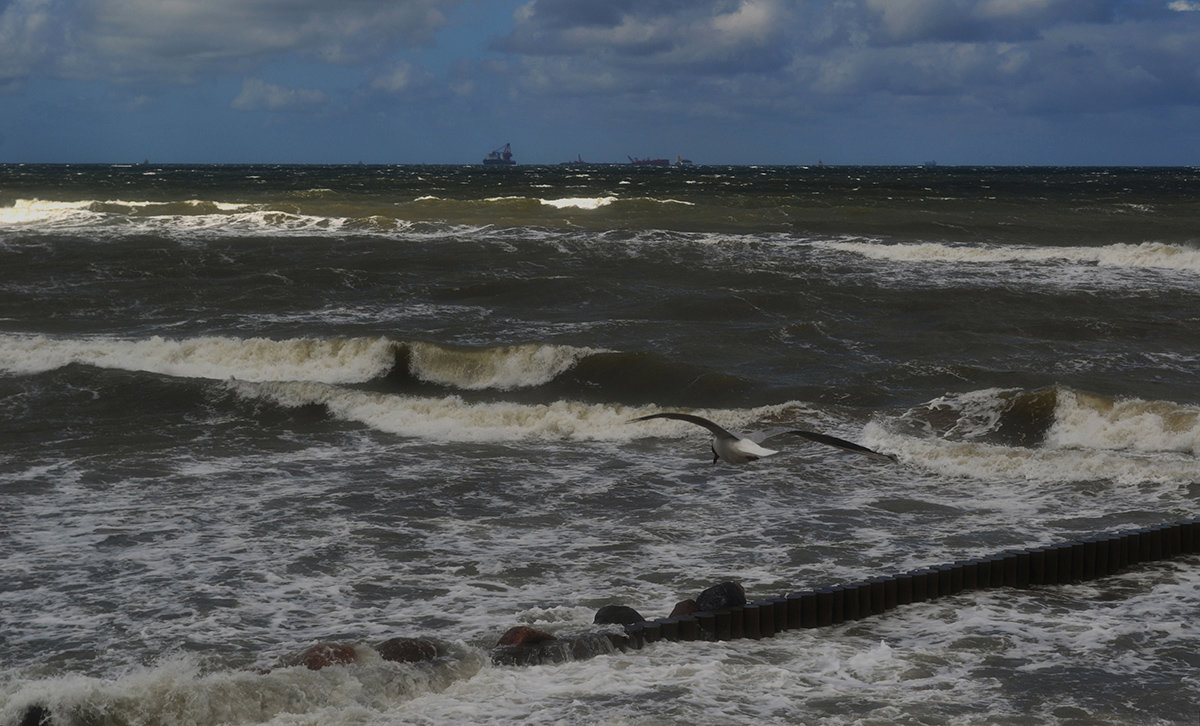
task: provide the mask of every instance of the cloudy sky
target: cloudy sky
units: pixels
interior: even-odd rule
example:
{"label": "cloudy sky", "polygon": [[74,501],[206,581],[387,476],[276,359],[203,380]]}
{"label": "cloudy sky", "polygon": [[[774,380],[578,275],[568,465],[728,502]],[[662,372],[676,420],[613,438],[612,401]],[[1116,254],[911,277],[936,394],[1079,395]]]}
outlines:
{"label": "cloudy sky", "polygon": [[698,163],[865,164],[1137,164],[1200,165],[1200,0],[0,0],[0,162],[120,162],[477,163],[486,152],[510,141],[519,162],[622,161],[628,156],[689,157]]}

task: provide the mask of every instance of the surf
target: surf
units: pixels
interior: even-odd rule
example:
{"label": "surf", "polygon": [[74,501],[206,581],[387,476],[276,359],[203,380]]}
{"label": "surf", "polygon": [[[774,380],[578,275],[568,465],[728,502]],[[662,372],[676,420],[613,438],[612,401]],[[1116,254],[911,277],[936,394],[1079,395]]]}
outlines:
{"label": "surf", "polygon": [[1185,245],[1154,242],[1144,242],[1139,244],[1121,243],[1089,247],[1037,247],[970,244],[951,244],[931,242],[891,243],[872,241],[822,241],[814,245],[820,248],[852,253],[869,259],[905,263],[979,264],[1060,263],[1113,268],[1152,269],[1200,274],[1200,249]]}

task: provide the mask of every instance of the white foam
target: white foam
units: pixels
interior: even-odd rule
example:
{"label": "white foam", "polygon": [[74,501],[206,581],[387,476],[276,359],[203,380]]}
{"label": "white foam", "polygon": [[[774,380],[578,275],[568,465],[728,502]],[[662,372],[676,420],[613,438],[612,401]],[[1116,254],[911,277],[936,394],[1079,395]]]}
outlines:
{"label": "white foam", "polygon": [[305,339],[272,340],[263,338],[244,339],[221,337],[207,337],[177,340],[159,337],[137,340],[102,338],[60,338],[37,335],[0,335],[0,370],[22,375],[50,370],[74,363],[126,370],[151,372],[174,376],[223,380],[231,377],[249,381],[296,380],[344,383],[368,381],[389,370],[394,362],[393,343],[384,338]]}
{"label": "white foam", "polygon": [[1047,444],[1056,448],[1071,449],[1127,450],[1137,452],[1177,452],[1195,455],[1200,454],[1200,407],[1169,402],[1132,399],[1114,399],[1063,389],[1058,395],[1055,422],[1047,436]]}
{"label": "white foam", "polygon": [[271,400],[289,407],[317,404],[324,405],[337,418],[361,423],[383,432],[435,441],[482,442],[518,441],[536,439],[627,440],[639,434],[626,423],[637,414],[618,406],[596,405],[570,401],[558,401],[548,404],[523,404],[508,402],[470,403],[457,396],[437,398],[402,396],[361,391],[313,382],[252,383],[237,381],[231,384],[240,395]]}
{"label": "white foam", "polygon": [[[1192,481],[1198,471],[1195,456],[1200,450],[1200,408],[1170,402],[1111,399],[1062,388],[1055,390],[1053,421],[1043,440],[1028,446],[1011,446],[989,442],[1018,389],[987,389],[942,397],[922,407],[929,412],[944,411],[945,418],[939,431],[917,421],[920,437],[890,431],[886,422],[874,421],[864,432],[864,444],[900,455],[901,459],[943,476],[991,480],[1016,480],[1046,482],[1113,481],[1124,484],[1156,483],[1167,484]],[[906,415],[902,420],[911,425],[914,419]]]}
{"label": "white foam", "polygon": [[298,716],[342,722],[353,717],[367,720],[423,694],[440,691],[459,680],[473,676],[484,666],[483,654],[456,646],[451,654],[428,663],[401,664],[384,661],[373,650],[359,646],[360,663],[315,671],[299,666],[277,668],[266,673],[247,671],[204,672],[200,663],[190,657],[175,657],[112,680],[72,675],[35,682],[8,695],[9,704],[0,711],[6,722],[16,723],[23,709],[39,704],[57,716],[55,723],[77,718],[83,722],[116,714],[121,723],[192,724],[259,723],[281,716],[286,724]]}
{"label": "white foam", "polygon": [[617,198],[613,196],[607,196],[603,197],[579,198],[539,199],[541,204],[561,209],[568,208],[574,208],[592,210],[612,204]]}
{"label": "white foam", "polygon": [[25,226],[37,224],[72,222],[78,223],[87,220],[94,220],[98,215],[90,211],[91,201],[60,202],[52,201],[17,199],[12,207],[0,207],[0,225]]}
{"label": "white foam", "polygon": [[472,349],[452,348],[426,343],[409,344],[410,353],[410,368],[413,374],[423,380],[467,390],[494,389],[506,390],[540,385],[552,380],[587,356],[600,351],[598,349],[538,344],[505,346]]}
{"label": "white foam", "polygon": [[[178,236],[183,242],[190,243],[210,233],[253,236],[259,234],[326,234],[343,229],[353,221],[349,218],[303,214],[255,205],[193,199],[169,203],[145,201],[111,200],[90,200],[66,202],[19,200],[11,207],[0,208],[0,226],[38,231],[84,230],[100,236],[149,233]],[[396,229],[408,229],[409,223],[401,221],[394,224]],[[186,214],[178,212],[179,203],[191,208]]]}
{"label": "white foam", "polygon": [[1093,247],[1034,247],[925,243],[892,244],[869,241],[821,241],[814,246],[857,254],[871,259],[911,263],[928,262],[961,264],[980,263],[1030,263],[1061,262],[1119,268],[1150,268],[1200,273],[1200,250],[1188,246],[1150,242],[1138,244],[1115,244]]}

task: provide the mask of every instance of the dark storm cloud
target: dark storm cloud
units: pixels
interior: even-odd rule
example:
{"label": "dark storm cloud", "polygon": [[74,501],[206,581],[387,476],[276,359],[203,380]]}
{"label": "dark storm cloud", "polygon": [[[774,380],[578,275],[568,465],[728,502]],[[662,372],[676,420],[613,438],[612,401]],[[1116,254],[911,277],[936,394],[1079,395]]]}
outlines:
{"label": "dark storm cloud", "polygon": [[446,12],[460,0],[408,0],[404,2],[381,2],[377,0],[290,0],[286,3],[272,0],[98,0],[10,0],[0,12],[0,77],[14,79],[35,72],[53,76],[88,78],[139,78],[177,80],[199,74],[224,71],[285,54],[297,54],[332,63],[345,63],[392,48],[425,45],[446,22]]}
{"label": "dark storm cloud", "polygon": [[535,0],[519,10],[513,31],[496,45],[520,60],[526,89],[550,94],[562,89],[635,93],[652,88],[689,106],[699,94],[714,92],[713,73],[730,81],[718,90],[749,108],[778,107],[793,98],[793,108],[840,102],[842,98],[943,97],[965,105],[1022,112],[1113,109],[1128,104],[1196,102],[1200,71],[1200,14],[1188,0],[876,0],[720,0],[605,3],[602,10],[586,0]]}
{"label": "dark storm cloud", "polygon": [[[42,157],[97,156],[88,143],[64,150],[61,139],[95,137],[91,130],[105,124],[127,155],[144,156],[139,128],[166,149],[193,143],[169,130],[204,114],[210,126],[231,130],[231,151],[324,149],[333,138],[349,149],[424,134],[442,146],[421,148],[422,159],[466,158],[462,136],[486,147],[500,128],[506,141],[528,128],[526,146],[542,146],[547,158],[576,152],[578,135],[612,139],[609,149],[628,147],[658,133],[662,144],[702,150],[726,160],[779,159],[802,138],[804,159],[819,145],[863,158],[918,159],[953,138],[956,152],[971,158],[1025,158],[1031,133],[1045,137],[1042,159],[1070,141],[1075,158],[1094,158],[1092,149],[1111,150],[1132,123],[1161,160],[1180,158],[1200,112],[1200,0],[517,0],[0,0],[0,120],[9,130],[9,146],[50,149]],[[63,130],[44,131],[45,108],[58,106]],[[264,125],[256,141],[235,142],[248,120]],[[217,153],[195,141],[197,159]],[[290,138],[276,132],[273,123],[292,129]]]}
{"label": "dark storm cloud", "polygon": [[1042,29],[1065,23],[1102,23],[1112,19],[1119,4],[1118,0],[865,0],[859,7],[858,20],[876,44],[906,44],[935,41],[965,42],[1020,41],[1038,38]]}
{"label": "dark storm cloud", "polygon": [[600,10],[581,0],[538,0],[518,10],[514,32],[496,42],[496,48],[514,54],[531,57],[558,55],[577,56],[601,56],[614,63],[637,62],[662,65],[705,68],[717,61],[727,63],[725,71],[736,72],[747,63],[761,69],[785,58],[786,39],[779,33],[791,24],[787,18],[791,11],[787,4],[768,0],[744,0],[740,2],[680,2],[673,0],[612,3]]}

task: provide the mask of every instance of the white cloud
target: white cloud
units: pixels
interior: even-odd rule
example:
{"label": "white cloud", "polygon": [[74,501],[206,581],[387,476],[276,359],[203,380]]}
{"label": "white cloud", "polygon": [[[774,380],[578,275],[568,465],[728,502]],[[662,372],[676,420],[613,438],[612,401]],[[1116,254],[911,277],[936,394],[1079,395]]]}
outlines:
{"label": "white cloud", "polygon": [[762,39],[769,36],[778,23],[780,14],[776,5],[766,0],[743,0],[735,11],[716,15],[712,21],[712,27],[722,39],[735,42],[745,39]]}
{"label": "white cloud", "polygon": [[370,88],[389,94],[398,94],[420,88],[428,82],[430,75],[427,69],[402,60],[375,77],[370,84]]}
{"label": "white cloud", "polygon": [[1168,8],[1173,11],[1180,12],[1193,12],[1200,11],[1200,3],[1195,0],[1175,0],[1169,3]]}
{"label": "white cloud", "polygon": [[231,108],[243,111],[286,111],[303,110],[326,103],[326,95],[319,90],[283,88],[256,78],[247,78],[243,83],[241,93],[232,101]]}

